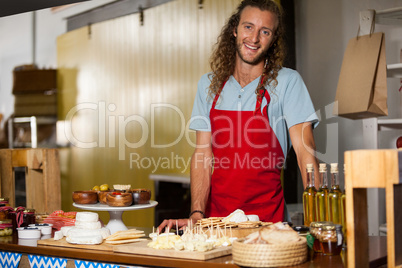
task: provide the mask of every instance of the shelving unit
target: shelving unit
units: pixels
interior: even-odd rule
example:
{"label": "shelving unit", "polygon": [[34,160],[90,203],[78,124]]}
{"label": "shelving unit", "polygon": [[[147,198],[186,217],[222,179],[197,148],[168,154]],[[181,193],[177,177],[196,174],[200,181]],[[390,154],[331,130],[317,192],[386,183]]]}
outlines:
{"label": "shelving unit", "polygon": [[[38,146],[38,125],[43,124],[56,124],[57,120],[57,117],[53,116],[31,116],[27,117],[15,117],[9,120],[8,132],[9,138],[9,148],[20,147],[26,147],[37,148]],[[14,135],[13,131],[14,129],[14,124],[18,124],[19,123],[28,123],[30,124],[31,134],[31,143],[17,144],[13,141]]]}
{"label": "shelving unit", "polygon": [[[385,192],[379,189],[373,189],[368,189],[368,194],[370,197],[368,200],[369,214],[368,229],[369,235],[377,235],[386,233],[386,226],[383,224],[386,222],[385,213]],[[364,149],[379,149],[378,138],[380,132],[385,131],[389,131],[402,130],[402,119],[387,119],[370,118],[362,120],[363,124],[363,133]],[[402,7],[401,7],[377,11],[369,10],[360,12],[360,34],[365,35],[370,34],[371,26],[373,21],[377,24],[402,26]],[[387,64],[387,77],[392,78],[402,78],[402,63]],[[393,61],[396,62],[401,59]]]}

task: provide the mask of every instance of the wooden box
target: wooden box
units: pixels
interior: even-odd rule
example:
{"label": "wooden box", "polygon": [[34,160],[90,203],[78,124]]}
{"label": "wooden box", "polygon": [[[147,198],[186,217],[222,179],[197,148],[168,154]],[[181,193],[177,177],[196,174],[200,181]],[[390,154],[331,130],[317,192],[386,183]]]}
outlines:
{"label": "wooden box", "polygon": [[19,94],[34,93],[43,92],[56,89],[57,87],[57,70],[53,69],[46,70],[39,69],[35,70],[25,70],[13,71],[13,85],[12,94]]}
{"label": "wooden box", "polygon": [[60,177],[59,158],[57,149],[0,149],[0,191],[1,197],[8,197],[11,206],[15,208],[15,188],[14,167],[25,167],[26,171],[25,175],[26,193],[26,207],[35,209],[37,214],[49,214],[56,210],[61,210],[61,184]]}

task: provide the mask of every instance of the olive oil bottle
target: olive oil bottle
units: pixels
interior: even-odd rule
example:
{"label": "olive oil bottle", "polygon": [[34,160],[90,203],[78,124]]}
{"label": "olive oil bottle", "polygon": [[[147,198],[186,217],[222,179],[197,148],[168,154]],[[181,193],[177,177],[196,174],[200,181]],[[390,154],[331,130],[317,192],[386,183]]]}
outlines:
{"label": "olive oil bottle", "polygon": [[328,193],[329,195],[328,180],[326,163],[320,163],[319,166],[320,182],[320,186],[318,190],[317,189],[316,199],[317,221],[327,221],[329,220],[328,213]]}
{"label": "olive oil bottle", "polygon": [[313,164],[307,164],[307,186],[304,191],[303,194],[303,205],[304,221],[304,225],[309,226],[310,226],[310,223],[316,221],[316,189],[314,185],[314,169]]}
{"label": "olive oil bottle", "polygon": [[[346,228],[346,173],[345,164],[344,166],[344,190],[341,195],[341,217],[342,231],[344,235],[345,238],[346,238],[347,233],[345,232],[347,231]],[[345,240],[344,244],[346,244],[346,239],[343,239]]]}
{"label": "olive oil bottle", "polygon": [[342,224],[341,203],[341,197],[342,193],[339,186],[339,179],[338,164],[336,163],[331,163],[331,167],[330,171],[331,175],[331,188],[328,195],[328,203],[329,221],[333,222],[335,224]]}

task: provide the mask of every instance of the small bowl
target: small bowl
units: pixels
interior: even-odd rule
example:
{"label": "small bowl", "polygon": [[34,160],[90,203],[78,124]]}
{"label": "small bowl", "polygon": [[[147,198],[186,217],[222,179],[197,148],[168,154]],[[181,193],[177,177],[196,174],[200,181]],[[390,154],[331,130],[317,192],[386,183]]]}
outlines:
{"label": "small bowl", "polygon": [[42,224],[30,224],[27,226],[31,227],[35,227],[39,229],[41,231],[42,235],[51,235],[52,231],[52,228],[53,224],[50,224],[44,223]]}
{"label": "small bowl", "polygon": [[41,230],[38,229],[40,228],[32,227],[19,227],[21,228],[17,228],[18,234],[18,238],[21,239],[39,239],[41,236]]}
{"label": "small bowl", "polygon": [[149,204],[149,203],[151,196],[151,192],[149,189],[141,188],[139,189],[134,189],[130,191],[132,191],[133,199],[133,203],[136,204]]}
{"label": "small bowl", "polygon": [[87,191],[74,191],[72,195],[73,201],[77,204],[96,204],[98,201],[98,196],[97,191],[91,190]]}
{"label": "small bowl", "polygon": [[129,193],[111,192],[106,195],[106,199],[107,205],[115,207],[122,207],[131,206],[133,202],[133,196]]}
{"label": "small bowl", "polygon": [[106,199],[107,194],[113,192],[110,190],[106,191],[99,191],[98,194],[98,198],[99,202],[103,204],[107,204]]}

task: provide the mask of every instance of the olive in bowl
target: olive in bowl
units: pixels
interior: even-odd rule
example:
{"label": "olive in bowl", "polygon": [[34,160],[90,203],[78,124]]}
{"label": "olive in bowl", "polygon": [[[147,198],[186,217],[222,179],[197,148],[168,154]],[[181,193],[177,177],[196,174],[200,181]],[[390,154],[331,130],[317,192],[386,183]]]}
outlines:
{"label": "olive in bowl", "polygon": [[115,207],[122,207],[131,206],[133,202],[133,196],[129,193],[113,192],[106,194],[106,199],[107,205]]}
{"label": "olive in bowl", "polygon": [[133,199],[134,204],[149,204],[149,203],[151,196],[151,191],[148,189],[141,188],[139,189],[134,189],[130,191],[132,191]]}
{"label": "olive in bowl", "polygon": [[96,204],[98,201],[98,196],[97,191],[90,190],[88,191],[74,191],[72,195],[72,196],[74,203],[79,204]]}

